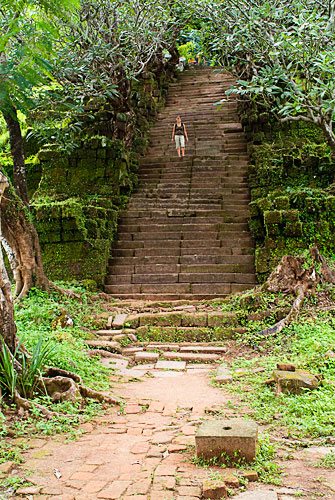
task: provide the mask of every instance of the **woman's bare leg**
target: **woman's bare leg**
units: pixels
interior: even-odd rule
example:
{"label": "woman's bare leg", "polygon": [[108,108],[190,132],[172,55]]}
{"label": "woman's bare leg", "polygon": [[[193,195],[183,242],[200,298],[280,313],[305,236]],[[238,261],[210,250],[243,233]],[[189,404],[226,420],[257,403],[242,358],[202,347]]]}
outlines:
{"label": "woman's bare leg", "polygon": [[177,149],[178,156],[180,157],[181,156],[180,149]]}
{"label": "woman's bare leg", "polygon": [[[185,148],[181,148],[182,154],[182,156],[185,156]],[[180,155],[179,154],[179,156],[180,156]]]}

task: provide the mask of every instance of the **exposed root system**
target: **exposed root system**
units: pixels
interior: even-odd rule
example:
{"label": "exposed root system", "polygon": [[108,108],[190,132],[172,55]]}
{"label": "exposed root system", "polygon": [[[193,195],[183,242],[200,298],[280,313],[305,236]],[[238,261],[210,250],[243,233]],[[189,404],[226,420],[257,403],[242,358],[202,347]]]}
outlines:
{"label": "exposed root system", "polygon": [[310,250],[310,255],[312,259],[312,263],[309,267],[306,259],[300,257],[284,256],[279,264],[270,275],[267,281],[261,288],[262,291],[281,292],[287,294],[292,294],[296,297],[290,310],[286,317],[277,322],[274,326],[261,331],[260,334],[264,336],[269,336],[274,335],[280,332],[287,326],[298,318],[306,297],[315,292],[316,286],[320,283],[325,282],[335,284],[335,272],[328,265],[325,259],[320,253],[316,246],[312,246]]}

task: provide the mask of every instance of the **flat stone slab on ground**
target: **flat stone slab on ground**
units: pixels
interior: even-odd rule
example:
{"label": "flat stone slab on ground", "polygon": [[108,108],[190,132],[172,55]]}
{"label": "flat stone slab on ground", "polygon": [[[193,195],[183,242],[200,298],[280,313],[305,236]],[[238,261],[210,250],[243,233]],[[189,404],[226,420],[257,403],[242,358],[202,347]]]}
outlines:
{"label": "flat stone slab on ground", "polygon": [[154,364],[151,364],[147,363],[149,364],[137,365],[133,366],[132,369],[135,370],[145,370],[145,371],[149,370],[153,370],[155,366]]}
{"label": "flat stone slab on ground", "polygon": [[131,347],[129,348],[124,348],[122,351],[123,355],[130,356],[135,355],[136,352],[143,352],[144,350],[144,348],[142,347]]}
{"label": "flat stone slab on ground", "polygon": [[150,352],[146,352],[144,351],[142,352],[136,352],[134,357],[135,361],[146,362],[150,362],[157,361],[159,357],[159,353]]}
{"label": "flat stone slab on ground", "polygon": [[180,370],[175,370],[171,371],[167,370],[159,370],[157,371],[152,371],[150,372],[153,377],[158,378],[178,377],[182,376],[183,374],[184,373]]}
{"label": "flat stone slab on ground", "polygon": [[214,346],[201,346],[197,347],[194,343],[193,346],[189,346],[183,347],[180,348],[180,352],[195,352],[207,354],[214,353],[224,353],[228,352],[226,347]]}
{"label": "flat stone slab on ground", "polygon": [[117,370],[122,370],[126,369],[129,363],[129,361],[128,360],[124,360],[112,358],[101,358],[100,361],[103,366]]}
{"label": "flat stone slab on ground", "polygon": [[102,349],[114,351],[121,353],[121,345],[117,342],[110,341],[94,340],[86,340],[85,343],[89,346],[98,349]]}
{"label": "flat stone slab on ground", "polygon": [[210,459],[215,457],[224,462],[225,455],[235,460],[243,458],[247,461],[253,460],[256,455],[258,428],[257,424],[252,421],[244,421],[237,419],[223,420],[208,421],[203,423],[199,428],[195,438],[197,455],[199,458]]}
{"label": "flat stone slab on ground", "polygon": [[129,314],[117,314],[114,318],[112,322],[112,326],[117,328],[120,327],[122,328],[125,322],[128,315]]}
{"label": "flat stone slab on ground", "polygon": [[256,491],[242,493],[233,498],[235,499],[233,500],[278,500],[278,496],[276,492],[271,490],[254,490]]}
{"label": "flat stone slab on ground", "polygon": [[223,385],[227,383],[229,383],[233,381],[233,377],[231,374],[229,369],[224,367],[219,367],[217,371],[216,377],[214,378],[214,382],[218,384]]}
{"label": "flat stone slab on ground", "polygon": [[114,335],[122,334],[124,332],[120,329],[114,330],[106,329],[102,329],[100,330],[91,332],[95,334],[95,335],[104,336],[108,336],[110,337]]}
{"label": "flat stone slab on ground", "polygon": [[162,356],[166,359],[176,360],[189,361],[211,362],[220,359],[220,355],[216,354],[207,354],[185,353],[181,353],[165,352]]}
{"label": "flat stone slab on ground", "polygon": [[330,447],[322,446],[318,447],[314,446],[312,447],[306,448],[295,453],[294,452],[294,457],[299,459],[303,459],[310,460],[315,462],[320,460],[330,453],[334,454],[335,452],[335,447]]}
{"label": "flat stone slab on ground", "polygon": [[146,350],[148,351],[150,350],[154,350],[169,351],[178,351],[180,350],[180,346],[177,344],[150,344],[146,346]]}
{"label": "flat stone slab on ground", "polygon": [[151,443],[154,444],[170,444],[174,437],[174,433],[166,431],[161,431],[163,432],[159,432],[155,433],[151,440]]}
{"label": "flat stone slab on ground", "polygon": [[284,393],[300,394],[305,392],[306,389],[312,390],[317,388],[319,384],[318,378],[309,372],[305,370],[288,371],[274,370],[273,377],[277,385],[276,390],[277,393],[283,392]]}
{"label": "flat stone slab on ground", "polygon": [[186,366],[186,362],[184,361],[174,361],[158,360],[155,366],[156,369],[177,370],[185,370]]}

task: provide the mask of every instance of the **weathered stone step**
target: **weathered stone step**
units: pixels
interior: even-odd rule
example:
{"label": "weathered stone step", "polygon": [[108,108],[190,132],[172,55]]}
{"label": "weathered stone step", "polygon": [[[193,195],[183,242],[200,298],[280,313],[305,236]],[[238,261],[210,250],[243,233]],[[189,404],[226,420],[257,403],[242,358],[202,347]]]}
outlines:
{"label": "weathered stone step", "polygon": [[[182,74],[180,81],[170,88],[166,107],[159,115],[159,119],[151,130],[150,144],[146,156],[140,160],[139,185],[128,206],[128,212],[121,214],[122,220],[110,263],[107,291],[114,296],[153,299],[164,297],[168,300],[221,296],[248,288],[253,285],[254,278],[253,253],[255,248],[248,229],[249,210],[248,205],[250,198],[247,182],[248,159],[247,144],[241,125],[238,121],[236,99],[230,99],[218,114],[213,104],[225,91],[233,80],[230,74],[223,73],[218,76],[209,69],[204,73],[198,70]],[[174,144],[170,141],[172,127],[177,114],[181,114],[187,126],[190,140],[186,148],[186,157],[182,159],[177,157]]]}
{"label": "weathered stone step", "polygon": [[113,341],[101,340],[86,340],[85,343],[90,347],[96,349],[102,349],[113,352],[121,353],[122,349],[121,350],[121,345],[117,342]]}
{"label": "weathered stone step", "polygon": [[250,283],[212,283],[209,285],[202,283],[178,283],[176,284],[137,284],[105,285],[106,293],[110,293],[114,297],[125,299],[133,298],[137,300],[156,300],[156,299],[169,301],[178,300],[193,300],[212,299],[218,297],[224,297],[232,293],[238,293],[253,288],[254,285]]}
{"label": "weathered stone step", "polygon": [[127,324],[132,328],[137,328],[144,325],[146,327],[150,325],[157,326],[171,326],[172,323],[175,327],[179,326],[190,327],[198,326],[203,327],[212,327],[237,325],[237,315],[233,312],[204,312],[190,313],[183,311],[169,311],[162,313],[142,313],[129,315],[127,319]]}
{"label": "weathered stone step", "polygon": [[227,347],[221,345],[216,345],[216,343],[211,344],[205,343],[197,342],[197,344],[192,343],[191,345],[185,346],[186,343],[170,344],[158,344],[160,343],[153,344],[149,344],[144,347],[145,351],[163,352],[188,353],[213,354],[219,354],[224,355],[227,351]]}
{"label": "weathered stone step", "polygon": [[127,210],[120,211],[120,216],[123,218],[143,218],[152,219],[158,217],[167,217],[172,220],[178,217],[182,217],[186,219],[194,219],[195,217],[199,217],[203,218],[207,216],[210,217],[223,217],[231,214],[234,210],[234,214],[243,215],[249,215],[249,210],[248,205],[244,206],[238,205],[229,205],[225,202],[223,203],[223,207],[218,210],[206,209],[208,210],[180,209],[173,209],[173,210],[166,208],[164,209],[147,211],[147,210]]}
{"label": "weathered stone step", "polygon": [[189,237],[187,233],[193,233],[208,232],[209,234],[214,231],[248,231],[249,228],[247,223],[232,221],[226,222],[212,223],[204,224],[206,223],[192,224],[174,223],[168,220],[166,224],[156,224],[152,223],[149,228],[147,222],[139,223],[137,224],[126,222],[119,225],[119,234],[124,233],[148,233],[148,228],[152,232],[161,232],[166,233],[178,231],[184,233],[184,239],[188,239]]}
{"label": "weathered stone step", "polygon": [[221,354],[196,353],[192,353],[180,352],[176,353],[172,352],[164,352],[162,356],[164,359],[171,360],[175,360],[188,361],[206,363],[213,363],[221,358]]}
{"label": "weathered stone step", "polygon": [[[129,283],[172,283],[189,281],[185,276],[190,273],[192,280],[194,275],[198,276],[197,281],[203,281],[205,276],[205,282],[209,281],[222,282],[236,282],[236,278],[231,276],[231,273],[239,273],[238,275],[243,277],[243,282],[250,282],[249,272],[252,276],[255,271],[253,264],[198,264],[188,265],[173,263],[167,264],[135,264],[119,265],[115,264],[107,269],[111,275],[107,275],[106,280],[106,284]],[[200,274],[205,275],[200,279]],[[244,277],[248,274],[248,280]]]}
{"label": "weathered stone step", "polygon": [[[181,258],[186,257],[190,259],[200,256],[204,256],[208,257],[217,256],[218,259],[225,256],[232,256],[247,255],[253,258],[254,250],[253,246],[249,247],[243,247],[237,246],[236,248],[226,246],[228,247],[214,247],[208,248],[204,247],[196,250],[187,248],[176,247],[164,248],[160,248],[159,257],[162,258],[165,256],[181,256]],[[133,256],[138,257],[146,257],[150,260],[153,256],[157,256],[157,247],[149,248],[151,247],[131,248],[121,248],[128,245],[125,243],[117,242],[118,248],[114,249],[116,258],[118,256],[118,252],[121,252],[120,257],[129,257]]]}
{"label": "weathered stone step", "polygon": [[217,329],[202,327],[191,327],[157,326],[141,326],[135,331],[139,340],[161,342],[179,342],[182,340],[190,342],[209,342],[213,340],[223,341],[232,337],[240,330],[236,327],[227,325]]}

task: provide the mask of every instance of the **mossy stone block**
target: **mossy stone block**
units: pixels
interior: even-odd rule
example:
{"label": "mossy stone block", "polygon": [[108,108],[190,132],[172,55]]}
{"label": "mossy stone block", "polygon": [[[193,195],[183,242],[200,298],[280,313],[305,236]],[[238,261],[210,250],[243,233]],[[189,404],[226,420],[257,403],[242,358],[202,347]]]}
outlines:
{"label": "mossy stone block", "polygon": [[273,373],[273,377],[277,385],[277,394],[281,393],[290,394],[301,394],[308,390],[313,390],[318,388],[319,382],[318,378],[309,372],[305,370],[288,371],[280,370],[275,370]]}
{"label": "mossy stone block", "polygon": [[268,250],[264,248],[257,248],[255,254],[255,262],[256,272],[259,273],[265,273],[269,271],[270,269],[269,259],[270,255]]}
{"label": "mossy stone block", "polygon": [[269,223],[267,224],[266,225],[266,230],[268,235],[271,236],[276,236],[280,235],[281,231],[280,226],[279,224],[275,224]]}
{"label": "mossy stone block", "polygon": [[294,223],[299,221],[299,211],[296,209],[289,209],[291,210],[286,210],[282,212],[282,216],[283,222],[285,222]]}
{"label": "mossy stone block", "polygon": [[265,233],[264,225],[260,219],[251,219],[249,222],[249,226],[251,234],[254,239],[260,239],[264,237]]}
{"label": "mossy stone block", "polygon": [[281,210],[288,210],[290,206],[290,202],[288,197],[286,196],[279,196],[274,199],[274,205],[276,209]]}
{"label": "mossy stone block", "polygon": [[267,227],[270,224],[280,224],[282,221],[282,212],[278,210],[267,210],[264,214],[264,221]]}
{"label": "mossy stone block", "polygon": [[268,198],[262,198],[262,199],[257,201],[257,204],[261,212],[263,212],[270,211],[270,210],[272,207],[272,203],[270,199]]}
{"label": "mossy stone block", "polygon": [[291,223],[287,223],[285,227],[285,234],[288,236],[293,237],[297,237],[302,235],[302,231],[303,227],[301,222],[289,222]]}
{"label": "mossy stone block", "polygon": [[39,239],[41,244],[47,244],[60,243],[62,239],[61,233],[60,231],[58,232],[54,231],[56,232],[40,232],[39,235]]}
{"label": "mossy stone block", "polygon": [[258,217],[260,215],[260,211],[258,205],[259,204],[255,201],[254,201],[249,204],[250,216],[253,217]]}

